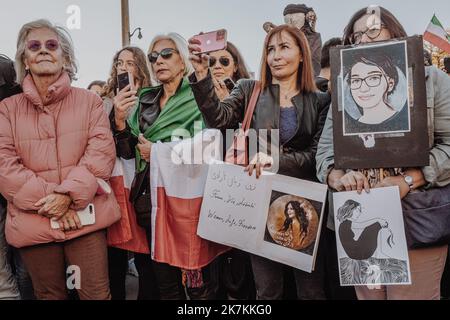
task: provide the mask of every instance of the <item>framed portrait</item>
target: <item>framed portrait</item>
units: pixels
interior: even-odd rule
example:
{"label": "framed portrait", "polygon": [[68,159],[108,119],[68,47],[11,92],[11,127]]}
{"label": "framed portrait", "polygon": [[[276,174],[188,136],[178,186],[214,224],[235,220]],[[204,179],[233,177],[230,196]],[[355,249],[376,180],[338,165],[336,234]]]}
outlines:
{"label": "framed portrait", "polygon": [[331,49],[333,134],[334,140],[335,167],[339,169],[354,169],[428,166],[429,162],[429,145],[428,133],[425,76],[423,57],[422,38],[418,36],[404,39],[365,45],[339,47]]}

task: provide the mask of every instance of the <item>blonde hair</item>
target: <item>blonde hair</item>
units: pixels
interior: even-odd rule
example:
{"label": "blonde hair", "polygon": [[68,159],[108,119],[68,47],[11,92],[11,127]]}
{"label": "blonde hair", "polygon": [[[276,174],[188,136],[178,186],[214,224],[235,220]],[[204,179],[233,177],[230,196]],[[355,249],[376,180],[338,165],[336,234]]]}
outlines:
{"label": "blonde hair", "polygon": [[[183,37],[177,33],[170,33],[158,35],[153,39],[149,47],[148,54],[152,52],[157,42],[163,40],[167,40],[172,41],[177,49],[182,60],[184,62],[185,68],[183,76],[185,77],[190,75],[194,70],[192,65],[189,59],[189,53],[187,41]],[[152,83],[160,83],[157,79],[153,69],[153,65],[147,60],[148,65],[152,81]]]}
{"label": "blonde hair", "polygon": [[27,73],[24,61],[24,57],[27,43],[26,40],[30,32],[37,29],[47,29],[52,31],[57,35],[63,54],[65,60],[64,69],[68,74],[71,80],[76,80],[76,74],[78,70],[77,62],[76,61],[73,43],[70,35],[67,30],[62,27],[55,25],[49,21],[44,19],[39,19],[26,24],[20,30],[17,41],[17,50],[15,58],[15,64],[18,82],[22,83]]}

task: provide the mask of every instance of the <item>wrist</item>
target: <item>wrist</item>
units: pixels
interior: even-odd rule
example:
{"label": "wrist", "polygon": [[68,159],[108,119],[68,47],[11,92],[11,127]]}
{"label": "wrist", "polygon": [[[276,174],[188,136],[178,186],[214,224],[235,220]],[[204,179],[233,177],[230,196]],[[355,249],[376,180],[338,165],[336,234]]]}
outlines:
{"label": "wrist", "polygon": [[115,122],[115,126],[117,131],[124,131],[126,129],[126,125],[125,120],[121,119],[117,119],[116,117]]}

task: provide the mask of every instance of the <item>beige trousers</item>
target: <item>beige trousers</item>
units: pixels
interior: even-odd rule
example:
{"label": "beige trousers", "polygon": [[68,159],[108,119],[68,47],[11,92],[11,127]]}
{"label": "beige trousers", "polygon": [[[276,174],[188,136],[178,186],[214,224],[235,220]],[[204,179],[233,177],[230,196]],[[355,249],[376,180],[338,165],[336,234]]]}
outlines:
{"label": "beige trousers", "polygon": [[375,289],[371,289],[365,286],[355,287],[356,293],[359,300],[440,300],[440,284],[446,261],[448,246],[443,246],[424,249],[408,250],[411,273],[412,285],[382,286]]}

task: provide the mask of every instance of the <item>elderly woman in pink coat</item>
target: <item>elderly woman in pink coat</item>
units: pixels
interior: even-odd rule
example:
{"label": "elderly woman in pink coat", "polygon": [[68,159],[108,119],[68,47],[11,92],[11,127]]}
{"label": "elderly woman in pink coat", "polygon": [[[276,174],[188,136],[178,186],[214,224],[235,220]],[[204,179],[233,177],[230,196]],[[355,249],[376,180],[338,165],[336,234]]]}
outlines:
{"label": "elderly woman in pink coat", "polygon": [[[16,65],[18,80],[23,86],[23,93],[2,101],[0,105],[0,191],[9,203],[6,224],[6,236],[8,243],[18,248],[31,277],[37,299],[67,299],[66,270],[71,274],[71,289],[76,288],[81,299],[110,299],[107,262],[107,250],[105,229],[120,218],[120,210],[113,195],[105,191],[115,162],[115,148],[107,117],[104,111],[101,99],[88,91],[70,86],[77,70],[70,36],[63,30],[44,19],[25,24],[20,31],[17,44]],[[78,213],[91,205],[96,222],[83,224]],[[52,228],[51,220],[56,221],[59,228]]]}

